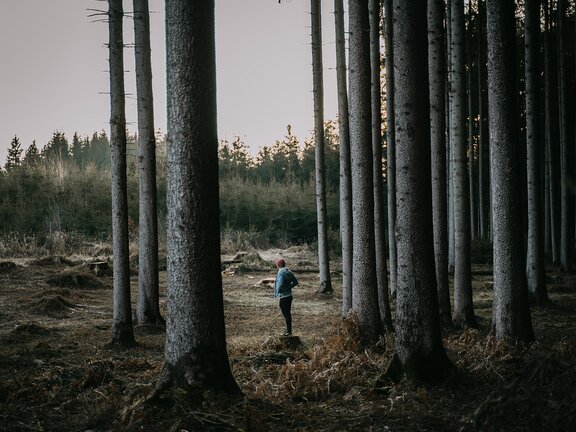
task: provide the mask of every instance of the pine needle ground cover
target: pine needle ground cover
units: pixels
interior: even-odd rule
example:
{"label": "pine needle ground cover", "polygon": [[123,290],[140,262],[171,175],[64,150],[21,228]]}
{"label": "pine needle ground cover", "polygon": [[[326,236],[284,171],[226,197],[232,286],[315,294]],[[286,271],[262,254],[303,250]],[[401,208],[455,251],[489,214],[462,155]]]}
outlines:
{"label": "pine needle ground cover", "polygon": [[[343,324],[340,318],[339,273],[334,272],[335,294],[331,296],[316,294],[318,279],[313,252],[301,246],[284,250],[260,251],[255,271],[225,271],[223,275],[228,346],[233,372],[244,393],[244,398],[230,399],[214,393],[191,399],[179,394],[150,404],[146,398],[154,388],[162,367],[164,333],[152,327],[135,327],[138,348],[120,352],[104,348],[111,335],[112,278],[109,272],[97,272],[86,262],[105,262],[109,257],[101,256],[102,248],[94,248],[94,256],[4,258],[0,270],[0,431],[141,431],[223,431],[364,430],[387,431],[574,431],[576,420],[576,276],[568,274],[547,273],[552,304],[546,308],[531,310],[537,341],[528,346],[498,344],[490,335],[492,284],[489,265],[474,266],[474,295],[481,328],[447,332],[443,340],[457,371],[436,385],[418,385],[381,379],[393,353],[393,334],[368,349],[358,348],[354,323]],[[283,324],[269,281],[275,275],[274,259],[282,253],[300,279],[293,304],[294,338],[282,338]],[[165,312],[165,272],[161,272],[161,308]],[[137,277],[132,278],[132,301],[136,301]],[[236,253],[223,257],[223,261],[234,261]]]}

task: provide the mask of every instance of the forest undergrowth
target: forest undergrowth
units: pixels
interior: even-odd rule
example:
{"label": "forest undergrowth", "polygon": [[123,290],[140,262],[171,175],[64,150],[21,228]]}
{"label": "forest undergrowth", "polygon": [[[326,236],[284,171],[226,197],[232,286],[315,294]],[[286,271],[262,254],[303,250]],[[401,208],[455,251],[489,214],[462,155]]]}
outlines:
{"label": "forest undergrowth", "polygon": [[[271,249],[250,255],[259,271],[251,271],[250,265],[233,264],[223,272],[227,338],[233,373],[245,396],[231,399],[214,393],[192,400],[179,393],[155,402],[147,400],[161,374],[164,332],[154,327],[136,326],[137,348],[123,352],[104,348],[111,336],[111,276],[105,264],[110,260],[109,251],[100,243],[75,254],[3,259],[0,268],[0,431],[182,431],[221,431],[362,430],[385,431],[560,431],[576,430],[576,276],[548,270],[547,276],[551,305],[531,311],[537,340],[528,346],[503,344],[490,337],[492,283],[489,264],[474,264],[473,284],[476,310],[480,329],[445,330],[443,342],[456,369],[441,382],[431,385],[395,382],[381,378],[393,355],[394,335],[386,335],[374,346],[361,350],[356,343],[356,326],[340,320],[339,272],[334,272],[335,295],[318,295],[314,254],[306,247]],[[281,253],[302,281],[295,294],[293,310],[296,338],[281,338],[282,318],[273,297],[269,281],[274,275],[273,259]],[[165,271],[161,273],[161,308],[165,311]],[[135,302],[137,278],[132,276],[132,298]]]}

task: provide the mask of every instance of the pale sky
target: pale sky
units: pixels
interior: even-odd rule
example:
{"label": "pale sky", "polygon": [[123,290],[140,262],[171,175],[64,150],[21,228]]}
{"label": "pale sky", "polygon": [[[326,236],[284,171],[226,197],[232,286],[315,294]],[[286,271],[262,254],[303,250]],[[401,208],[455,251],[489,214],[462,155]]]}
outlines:
{"label": "pale sky", "polygon": [[[94,0],[3,0],[0,18],[0,165],[4,166],[7,150],[14,135],[18,136],[24,150],[35,140],[39,148],[44,146],[56,130],[64,131],[70,142],[76,130],[82,137],[104,129],[109,134],[109,116],[107,48],[107,24],[90,21],[88,8],[107,9],[107,2]],[[310,36],[310,2],[306,0],[284,0],[279,4],[277,0],[216,0],[216,28],[219,138],[232,140],[239,134],[254,155],[262,145],[271,145],[286,134],[286,124],[291,124],[293,133],[303,142],[313,128],[312,80]],[[166,131],[164,0],[150,0],[155,118],[156,129]],[[325,119],[335,118],[337,114],[333,2],[324,0],[323,5],[323,20]],[[126,113],[129,129],[136,131],[136,107],[133,58],[133,49],[125,49],[126,92],[133,94],[127,98]],[[125,43],[133,42],[132,20],[124,18]],[[132,10],[132,2],[124,0],[124,8],[127,13]]]}

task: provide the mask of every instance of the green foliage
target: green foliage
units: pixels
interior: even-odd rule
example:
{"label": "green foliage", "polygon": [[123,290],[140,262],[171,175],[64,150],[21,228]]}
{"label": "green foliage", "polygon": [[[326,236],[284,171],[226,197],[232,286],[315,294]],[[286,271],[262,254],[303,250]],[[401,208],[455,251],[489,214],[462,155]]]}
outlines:
{"label": "green foliage", "polygon": [[14,136],[11,142],[10,148],[8,150],[6,163],[4,168],[8,171],[18,167],[21,163],[21,155],[23,151],[21,147],[20,142],[17,136]]}
{"label": "green foliage", "polygon": [[[20,163],[21,148],[17,137],[13,141],[13,150],[6,163],[7,171],[0,171],[0,217],[5,221],[0,227],[0,235],[14,232],[44,236],[59,232],[72,232],[104,239],[111,235],[110,165],[109,140],[104,131],[84,138],[75,133],[70,147],[63,133],[57,131],[41,151],[33,141]],[[303,150],[289,125],[286,136],[270,147],[263,147],[256,158],[252,158],[247,147],[238,136],[232,143],[222,141],[219,148],[220,170],[220,201],[222,230],[231,242],[236,238],[244,238],[245,242],[271,246],[279,244],[315,243],[317,234],[314,177],[314,149],[309,139]],[[329,230],[336,234],[338,230],[338,141],[334,124],[329,122],[326,127],[326,173],[327,177]],[[167,169],[165,136],[157,136],[157,179],[160,238],[164,238],[166,207]],[[138,176],[135,137],[129,137],[128,154],[128,180],[129,218],[133,224],[138,224]],[[338,235],[331,235],[332,249],[337,250]]]}

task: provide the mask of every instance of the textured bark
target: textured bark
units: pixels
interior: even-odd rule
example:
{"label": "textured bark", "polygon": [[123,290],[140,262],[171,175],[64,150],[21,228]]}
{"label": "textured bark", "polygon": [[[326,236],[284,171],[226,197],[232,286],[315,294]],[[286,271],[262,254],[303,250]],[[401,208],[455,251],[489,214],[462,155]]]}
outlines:
{"label": "textured bark", "polygon": [[479,0],[478,9],[478,15],[479,23],[477,55],[478,61],[477,75],[478,95],[479,128],[478,135],[478,191],[479,199],[478,203],[479,209],[479,235],[481,239],[487,239],[488,235],[488,209],[487,200],[488,191],[486,185],[486,171],[487,151],[485,128],[485,119],[484,76],[483,72],[484,58],[484,36],[485,29],[483,24],[484,8],[484,2]]}
{"label": "textured bark", "polygon": [[544,43],[544,96],[545,144],[546,150],[545,162],[548,176],[548,180],[545,186],[548,193],[548,200],[547,211],[549,214],[548,224],[550,228],[550,247],[553,265],[557,265],[559,261],[558,227],[556,214],[557,202],[555,193],[554,170],[554,154],[552,144],[552,84],[551,77],[552,69],[550,51],[550,44],[549,35],[551,30],[550,21],[550,8],[549,1],[545,0],[545,22]]}
{"label": "textured bark", "polygon": [[566,75],[566,57],[564,45],[565,34],[566,8],[566,0],[558,0],[558,88],[559,110],[560,155],[560,173],[561,179],[560,212],[560,264],[563,271],[571,271],[571,231],[570,226],[572,222],[570,218],[569,172],[568,127],[568,117],[566,97],[568,85]]}
{"label": "textured bark", "polygon": [[140,324],[165,325],[160,313],[159,302],[157,197],[156,180],[156,144],[155,139],[150,41],[149,6],[147,0],[133,0],[134,16],[136,85],[137,92],[139,167],[139,260],[138,295],[136,313],[136,322]]}
{"label": "textured bark", "polygon": [[474,64],[471,39],[473,30],[472,21],[472,0],[468,0],[468,12],[467,16],[468,22],[468,32],[465,33],[467,66],[466,76],[467,84],[467,104],[468,102],[467,117],[468,145],[468,173],[470,224],[470,231],[471,239],[476,238],[478,230],[477,227],[477,212],[476,205],[477,199],[475,191],[476,189],[474,178],[475,168],[474,129],[474,124],[473,122],[474,114],[472,76],[474,68]]}
{"label": "textured bark", "polygon": [[214,1],[191,2],[187,0],[166,0],[167,93],[168,97],[168,172],[167,202],[168,212],[167,244],[168,248],[167,300],[168,304],[164,369],[158,385],[159,389],[174,386],[189,391],[215,390],[236,393],[239,389],[231,373],[226,346],[220,255],[219,203],[216,110],[216,79],[215,56]]}
{"label": "textured bark", "polygon": [[376,342],[382,331],[379,316],[377,290],[374,231],[374,209],[371,131],[371,96],[368,0],[349,1],[349,94],[352,185],[353,247],[353,308],[356,312],[361,333],[362,342],[366,344]]}
{"label": "textured bark", "polygon": [[530,296],[533,303],[540,305],[547,303],[548,299],[545,280],[544,261],[543,225],[541,177],[540,163],[541,143],[538,128],[539,103],[538,96],[538,76],[539,72],[538,59],[540,24],[540,0],[525,0],[525,72],[526,94],[526,120],[528,215],[527,271],[527,280]]}
{"label": "textured bark", "polygon": [[409,379],[417,381],[437,379],[450,365],[441,341],[434,263],[432,217],[430,154],[430,122],[428,81],[422,71],[428,71],[427,40],[427,22],[426,9],[419,0],[394,0],[394,56],[396,71],[395,79],[396,141],[402,151],[397,153],[397,224],[398,276],[396,322],[395,356],[391,368],[397,368]]}
{"label": "textured bark", "polygon": [[452,46],[452,10],[450,0],[446,5],[446,11],[447,15],[446,24],[446,52],[447,70],[446,91],[447,99],[446,121],[447,129],[446,133],[447,137],[447,172],[448,220],[448,260],[449,272],[453,273],[454,269],[455,253],[454,206],[454,187],[452,138],[451,129],[451,123],[453,115],[453,93],[451,89],[451,77],[453,73],[452,56],[451,58]]}
{"label": "textured bark", "polygon": [[465,119],[466,115],[465,62],[464,0],[451,0],[451,49],[452,77],[451,81],[452,107],[450,129],[450,138],[453,163],[452,167],[454,199],[454,269],[454,324],[464,327],[476,327],[472,297],[471,270],[470,209],[466,149],[467,149]]}
{"label": "textured bark", "polygon": [[395,295],[396,290],[397,272],[396,224],[396,188],[395,155],[396,151],[395,140],[395,125],[394,102],[394,72],[393,49],[393,25],[392,0],[384,0],[384,21],[385,55],[386,91],[386,132],[387,164],[387,191],[388,233],[389,266],[390,280],[390,292]]}
{"label": "textured bark", "polygon": [[442,0],[428,0],[428,25],[430,100],[431,161],[432,173],[432,198],[435,264],[439,306],[440,319],[443,326],[448,327],[452,325],[448,270],[447,200],[446,179],[446,143],[445,86],[446,68],[444,34],[444,6]]}
{"label": "textured bark", "polygon": [[340,228],[342,247],[342,315],[345,318],[352,307],[352,205],[349,126],[348,98],[347,93],[346,72],[345,37],[343,0],[334,0],[336,47],[336,66],[338,97],[340,160]]}
{"label": "textured bark", "polygon": [[312,55],[313,80],[314,117],[315,157],[315,175],[318,241],[318,251],[320,284],[319,291],[324,294],[333,291],[330,275],[327,230],[327,219],[325,173],[324,130],[323,76],[322,59],[321,16],[320,0],[311,0]]}
{"label": "textured bark", "polygon": [[519,157],[520,153],[517,132],[515,69],[515,35],[514,0],[487,0],[489,112],[492,194],[492,204],[494,245],[493,258],[494,287],[493,318],[494,333],[497,339],[514,339],[526,342],[533,341],[533,335],[526,282],[521,210]]}
{"label": "textured bark", "polygon": [[112,205],[113,263],[114,276],[113,281],[113,323],[111,344],[127,347],[135,344],[131,311],[128,230],[127,176],[126,171],[126,130],[123,49],[123,9],[121,0],[108,0],[109,9],[108,13],[109,23],[109,58],[111,114],[110,122]]}
{"label": "textured bark", "polygon": [[382,327],[389,330],[393,330],[388,289],[388,281],[386,259],[386,230],[384,202],[383,173],[382,157],[383,159],[381,128],[382,121],[381,108],[381,92],[380,73],[381,69],[380,58],[380,0],[369,0],[370,40],[371,93],[372,143],[373,177],[374,183],[374,214],[375,236],[375,250],[377,282],[378,302]]}

